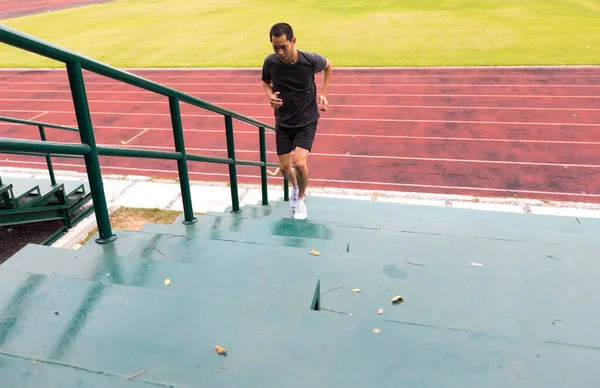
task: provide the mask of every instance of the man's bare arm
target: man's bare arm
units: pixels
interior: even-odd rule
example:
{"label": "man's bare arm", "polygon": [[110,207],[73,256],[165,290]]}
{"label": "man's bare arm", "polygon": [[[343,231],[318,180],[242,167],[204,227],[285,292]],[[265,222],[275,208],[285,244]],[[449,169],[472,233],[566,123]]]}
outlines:
{"label": "man's bare arm", "polygon": [[268,83],[264,81],[261,81],[266,94],[270,101],[271,106],[274,108],[279,108],[283,103],[281,99],[279,97],[279,92],[274,92],[273,88],[271,83]]}
{"label": "man's bare arm", "polygon": [[325,112],[328,108],[329,104],[328,105],[327,95],[332,75],[332,63],[328,58],[326,61],[326,65],[323,71],[324,71],[323,82],[319,99],[320,109]]}

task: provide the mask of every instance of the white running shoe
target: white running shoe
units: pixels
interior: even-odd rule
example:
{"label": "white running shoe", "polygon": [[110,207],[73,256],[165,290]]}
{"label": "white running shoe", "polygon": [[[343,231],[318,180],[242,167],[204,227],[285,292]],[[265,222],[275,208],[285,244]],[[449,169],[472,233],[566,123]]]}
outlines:
{"label": "white running shoe", "polygon": [[294,219],[304,220],[307,219],[308,215],[307,208],[305,202],[303,198],[297,199],[296,204],[296,206],[294,215]]}
{"label": "white running shoe", "polygon": [[290,205],[292,209],[295,209],[298,198],[297,199],[298,190],[298,186],[293,186],[291,191],[290,200]]}

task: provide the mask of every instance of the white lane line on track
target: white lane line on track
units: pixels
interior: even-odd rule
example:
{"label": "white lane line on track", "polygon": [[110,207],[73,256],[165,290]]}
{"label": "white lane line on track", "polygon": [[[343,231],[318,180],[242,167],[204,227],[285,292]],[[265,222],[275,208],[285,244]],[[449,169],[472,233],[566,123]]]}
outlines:
{"label": "white lane line on track", "polygon": [[[456,138],[450,137],[418,136],[394,135],[381,135],[363,134],[341,133],[326,133],[322,132],[317,133],[319,137],[325,137],[329,136],[334,137],[361,138],[403,139],[408,140],[430,140],[453,141],[469,141],[492,142],[525,143],[544,144],[544,143],[553,144],[580,145],[600,145],[600,141],[596,142],[578,141],[541,140],[527,139],[507,139],[485,138],[470,138],[460,137]],[[96,128],[121,130],[123,129],[139,131],[139,127],[123,127],[101,126],[96,126]],[[225,130],[197,130],[193,129],[189,130],[184,129],[184,132],[197,132],[216,133],[223,134]],[[235,131],[235,134],[246,134],[255,136],[257,131]],[[151,130],[172,132],[172,128],[148,128]],[[266,135],[275,135],[274,131],[268,131]]]}
{"label": "white lane line on track", "polygon": [[50,112],[46,111],[42,113],[36,115],[31,118],[28,119],[28,121],[31,121],[45,115],[49,113]]}
{"label": "white lane line on track", "polygon": [[142,135],[148,131],[150,130],[148,129],[144,129],[144,130],[131,138],[129,140],[125,141],[121,141],[121,144],[125,145],[129,144],[129,143]]}
{"label": "white lane line on track", "polygon": [[[314,178],[310,181],[323,182],[327,183],[332,182],[345,184],[366,185],[372,185],[402,187],[409,187],[433,189],[455,190],[474,191],[517,193],[543,195],[553,195],[600,198],[600,194],[575,193],[561,192],[538,191],[532,190],[517,190],[497,188],[464,187],[436,185],[412,184],[389,182],[357,181]],[[126,167],[122,167],[102,166],[103,169],[118,170],[123,170],[131,172],[140,171],[149,172],[170,173],[177,174],[177,170],[170,170],[150,169]],[[227,177],[230,175],[224,173],[209,173],[188,171],[190,175],[220,176]],[[13,162],[34,165],[46,165],[46,162],[36,162],[16,160],[9,160]],[[83,167],[83,164],[79,165],[63,163],[53,163],[53,165],[65,167]],[[260,175],[248,175],[238,174],[238,177],[245,178],[260,178]],[[270,179],[281,179],[278,177],[274,177]]]}
{"label": "white lane line on track", "polygon": [[[550,85],[528,84],[436,84],[428,84],[376,83],[362,84],[342,83],[336,83],[332,86],[339,87],[418,87],[422,88],[429,87],[451,87],[474,88],[492,88],[503,87],[518,88],[522,87],[531,88],[599,88],[600,85],[580,85],[576,84],[570,85]],[[260,83],[212,83],[174,82],[162,82],[170,87],[177,85],[190,86],[214,86],[227,87],[250,86],[257,88],[261,88]],[[32,85],[66,85],[66,82],[42,81],[38,82],[28,81],[0,81],[0,84],[6,84],[13,85],[17,84]],[[113,82],[86,82],[86,87],[93,85],[125,85],[115,81]]]}
{"label": "white lane line on track", "polygon": [[[498,161],[492,160],[462,159],[401,156],[367,155],[341,154],[323,153],[313,152],[310,157],[326,157],[347,158],[370,159],[396,160],[401,161],[436,162],[440,162],[486,164],[493,164],[523,166],[550,167],[557,167],[562,169],[569,168],[586,168],[599,169],[600,165],[578,164],[561,163],[539,162]],[[225,154],[227,149],[212,148],[186,147],[186,151],[211,152],[221,153]],[[135,148],[155,150],[162,150],[173,151],[173,147],[135,145],[131,145],[127,148]],[[250,150],[236,149],[236,154],[244,153],[245,154],[259,154],[259,150]],[[98,144],[105,146],[114,146],[118,144]],[[275,154],[275,151],[267,151],[268,154]]]}
{"label": "white lane line on track", "polygon": [[[594,127],[600,127],[600,123],[564,123],[542,122],[523,122],[501,121],[480,121],[458,120],[430,120],[408,119],[390,119],[368,118],[347,118],[339,117],[335,118],[325,117],[321,117],[320,120],[325,121],[350,121],[373,122],[411,122],[434,123],[449,124],[453,123],[472,124],[487,124],[510,125],[526,125],[549,126],[571,126]],[[116,112],[100,112],[94,111],[91,115],[132,116],[149,116],[170,117],[170,113],[150,113],[130,112],[126,113]],[[205,114],[182,114],[183,117],[217,118],[222,120],[223,115]],[[0,109],[0,112],[25,113],[35,113],[40,111],[32,110],[6,109]],[[273,116],[249,116],[256,120],[273,120]],[[49,113],[67,114],[72,115],[75,113],[68,111],[62,111],[50,110]]]}
{"label": "white lane line on track", "polygon": [[[585,99],[600,99],[600,96],[590,95],[585,96],[574,95],[570,96],[560,95],[531,95],[509,94],[435,94],[397,93],[328,93],[328,96],[350,96],[389,97],[450,97],[469,98],[473,97],[498,98],[508,98],[512,99],[517,98],[536,98]],[[265,96],[264,92],[215,92],[193,91],[184,92],[191,95],[228,95]],[[94,93],[129,94],[145,94],[161,98],[165,96],[155,94],[142,90],[129,90],[125,91],[113,90],[87,90],[87,94]],[[42,90],[24,90],[26,89],[16,90],[0,89],[3,92],[30,92],[41,93],[45,92],[60,93],[66,93],[71,94],[70,90],[56,90],[52,89]]]}
{"label": "white lane line on track", "polygon": [[[369,138],[419,140],[461,141],[490,142],[520,143],[547,144],[582,145],[600,145],[600,141],[573,141],[551,140],[521,139],[480,138],[454,137],[426,136],[392,135],[359,134],[349,133],[329,133],[321,131],[318,134],[319,137],[328,137]],[[163,131],[172,132],[172,128],[168,128],[150,127],[146,128],[136,127],[95,125],[95,129],[137,131],[144,129],[151,131]],[[194,133],[209,133],[224,134],[224,129],[218,130],[184,129],[183,132]],[[235,135],[249,135],[256,136],[257,131],[235,130]],[[15,126],[21,126],[21,124],[11,123],[0,123],[0,125]],[[266,131],[267,136],[274,135],[274,131]],[[65,126],[76,126],[76,124],[58,124]]]}
{"label": "white lane line on track", "polygon": [[[495,74],[399,74],[395,75],[367,74],[343,74],[349,72],[342,68],[337,68],[335,78],[342,78],[420,78],[458,78],[462,79],[469,78],[490,78],[509,79],[514,78],[535,79],[555,81],[562,78],[584,78],[587,80],[600,80],[600,71],[595,74]],[[199,78],[204,79],[230,77],[256,79],[260,77],[260,70],[255,70],[255,74],[225,74],[221,71],[216,71],[212,70],[215,74],[167,74],[169,75],[161,74],[158,76],[165,79],[178,78]],[[59,71],[58,70],[49,71],[42,77],[47,78],[54,76],[63,78],[67,73],[63,70]],[[161,69],[150,69],[146,71],[142,70],[136,74],[145,78],[154,77],[154,70],[163,70]],[[104,79],[104,77],[93,73],[86,75],[90,78],[97,78]],[[28,77],[32,76],[26,73],[21,73],[17,76]],[[211,72],[211,69],[197,69],[202,71]],[[9,71],[12,69],[0,69],[0,71]],[[319,73],[316,78],[323,78]],[[36,76],[40,73],[36,70]],[[58,72],[62,74],[55,74]],[[177,71],[177,69],[172,70]]]}
{"label": "white lane line on track", "polygon": [[[330,106],[334,108],[363,108],[370,109],[374,108],[395,109],[407,109],[411,108],[418,109],[457,109],[455,110],[470,109],[480,110],[484,109],[505,110],[531,110],[554,111],[600,111],[600,108],[578,108],[546,107],[509,107],[487,106],[450,106],[428,105],[390,105],[348,104],[336,104]],[[98,104],[134,104],[145,105],[149,104],[168,105],[168,101],[118,100],[97,100],[91,99],[87,102]],[[219,102],[218,105],[237,106],[258,106],[270,109],[268,104],[264,103],[232,102]],[[49,102],[56,103],[56,102],[73,104],[71,99],[37,99],[36,97],[35,102]],[[25,98],[0,98],[0,102],[5,101],[9,102],[13,101],[28,102],[33,100]]]}
{"label": "white lane line on track", "polygon": [[[600,141],[573,141],[551,140],[519,139],[481,138],[451,137],[427,136],[389,135],[358,134],[348,133],[329,133],[321,131],[318,134],[319,137],[334,137],[357,138],[391,139],[414,140],[460,141],[489,142],[514,143],[549,144],[576,145],[600,145]],[[115,126],[108,126],[98,125],[93,128],[107,130],[123,130],[136,132],[143,129],[151,131],[161,131],[172,132],[172,128],[150,128]],[[224,134],[224,129],[220,130],[184,129],[183,131],[189,133],[205,133]],[[235,135],[247,135],[256,136],[256,131],[234,130]],[[0,123],[0,125],[15,126],[21,126],[21,124],[7,123]],[[267,131],[265,135],[270,136],[274,135],[274,131]],[[65,126],[76,126],[76,124],[58,124]]]}
{"label": "white lane line on track", "polygon": [[[600,165],[577,164],[559,163],[535,162],[498,161],[492,160],[461,159],[447,158],[416,157],[404,156],[363,155],[345,154],[338,154],[311,152],[311,157],[334,157],[351,158],[374,159],[397,160],[419,161],[438,162],[472,163],[479,164],[523,165],[532,166],[541,166],[567,168],[571,167],[578,168],[588,168],[599,169]],[[193,151],[216,152],[226,153],[227,149],[204,148],[186,147],[186,150]],[[167,150],[172,150],[172,147],[150,146],[131,146],[135,148]],[[246,150],[236,149],[236,153],[245,153],[258,154],[260,151],[252,150]],[[275,154],[275,151],[268,151],[267,153]]]}

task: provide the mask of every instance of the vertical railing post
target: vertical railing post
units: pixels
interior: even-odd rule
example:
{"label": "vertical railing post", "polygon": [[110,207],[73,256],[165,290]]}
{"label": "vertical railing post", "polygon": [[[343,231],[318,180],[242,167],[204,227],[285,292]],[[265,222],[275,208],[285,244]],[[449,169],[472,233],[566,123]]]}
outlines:
{"label": "vertical railing post", "polygon": [[100,167],[93,129],[82,71],[81,63],[77,61],[66,63],[67,71],[79,130],[80,138],[82,142],[90,147],[91,152],[84,156],[87,174],[91,191],[94,209],[99,233],[99,238],[95,241],[100,244],[108,243],[116,239],[116,235],[112,233]]}
{"label": "vertical railing post", "polygon": [[232,201],[232,212],[237,213],[241,212],[239,205],[239,200],[237,182],[237,177],[235,159],[234,137],[233,132],[233,123],[231,115],[225,115],[226,138],[227,146],[227,150],[228,158],[232,159],[234,162],[229,165],[230,185]]}
{"label": "vertical railing post", "polygon": [[182,123],[179,103],[179,99],[172,95],[169,99],[170,112],[175,146],[175,150],[185,156],[177,162],[180,186],[180,187],[184,212],[184,224],[193,224],[198,220],[194,217],[189,178],[184,140]]}
{"label": "vertical railing post", "polygon": [[[52,186],[56,185],[56,181],[54,173],[50,154],[46,154],[46,160],[49,173],[51,181]],[[46,137],[44,129],[45,128],[41,125],[38,126],[39,129],[40,137],[42,141],[47,141]]]}
{"label": "vertical railing post", "polygon": [[289,201],[289,183],[287,179],[285,177],[284,179],[284,201]]}
{"label": "vertical railing post", "polygon": [[260,169],[261,173],[261,179],[262,201],[262,205],[266,206],[269,204],[268,199],[267,173],[267,163],[266,148],[265,127],[259,127],[259,138],[260,156],[260,160],[263,164]]}

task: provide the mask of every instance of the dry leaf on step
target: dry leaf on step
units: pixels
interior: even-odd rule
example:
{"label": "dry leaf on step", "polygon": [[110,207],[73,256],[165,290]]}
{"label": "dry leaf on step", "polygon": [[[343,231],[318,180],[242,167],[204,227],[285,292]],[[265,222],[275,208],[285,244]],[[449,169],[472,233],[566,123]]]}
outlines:
{"label": "dry leaf on step", "polygon": [[224,348],[218,345],[214,347],[216,348],[215,349],[217,353],[223,355],[227,353],[227,350]]}
{"label": "dry leaf on step", "polygon": [[395,296],[392,300],[393,305],[394,304],[397,304],[403,301],[403,297],[399,296]]}
{"label": "dry leaf on step", "polygon": [[320,254],[321,253],[315,250],[311,250],[310,253],[311,255],[315,256],[319,256]]}

